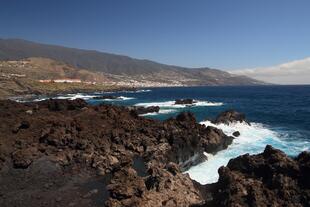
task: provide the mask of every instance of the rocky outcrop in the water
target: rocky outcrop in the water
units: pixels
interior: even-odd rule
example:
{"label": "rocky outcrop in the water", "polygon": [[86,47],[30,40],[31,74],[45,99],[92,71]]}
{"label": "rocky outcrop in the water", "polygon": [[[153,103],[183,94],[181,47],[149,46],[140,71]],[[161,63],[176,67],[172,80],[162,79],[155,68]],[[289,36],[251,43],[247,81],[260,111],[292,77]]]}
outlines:
{"label": "rocky outcrop in the water", "polygon": [[243,122],[249,125],[251,124],[246,120],[245,114],[238,112],[234,110],[228,110],[224,112],[223,112],[218,116],[216,118],[213,122],[215,124],[221,124],[219,123],[229,124],[235,122]]}
{"label": "rocky outcrop in the water", "polygon": [[197,124],[196,120],[193,114],[189,112],[183,112],[175,118],[171,118],[164,122],[165,130],[169,132],[170,135],[167,141],[172,147],[171,151],[168,153],[169,157],[169,160],[175,162],[179,164],[182,170],[185,170],[194,165],[205,160],[206,159],[203,153],[204,151],[215,154],[215,153],[223,149],[227,148],[228,144],[231,143],[233,138],[224,134],[221,130],[213,127],[206,127],[202,125]]}
{"label": "rocky outcrop in the water", "polygon": [[207,188],[213,193],[213,199],[209,200],[206,204],[200,206],[242,206],[246,207],[257,206],[263,207],[272,206],[292,206],[297,207],[310,206],[310,181],[309,177],[310,169],[310,156],[309,152],[303,152],[296,158],[291,158],[285,155],[282,151],[275,149],[270,146],[267,146],[262,154],[254,155],[244,155],[229,161],[228,165],[219,169],[219,173],[220,177],[218,182],[211,187]]}
{"label": "rocky outcrop in the water", "polygon": [[205,136],[209,138],[201,141],[201,144],[205,152],[214,154],[219,151],[227,148],[232,142],[234,138],[231,136],[227,136],[227,135],[223,133],[223,131],[217,128],[210,126],[208,126],[205,131]]}
{"label": "rocky outcrop in the water", "polygon": [[235,133],[234,131],[232,135],[235,137],[239,137],[240,136],[240,132],[239,131],[235,131]]}
{"label": "rocky outcrop in the water", "polygon": [[158,113],[160,109],[160,107],[158,106],[151,106],[147,107],[137,106],[132,106],[128,107],[128,108],[133,111],[139,115],[150,113]]}
{"label": "rocky outcrop in the water", "polygon": [[107,206],[187,206],[204,202],[199,191],[188,176],[181,173],[184,169],[203,160],[202,152],[208,149],[212,154],[226,147],[228,137],[216,129],[206,127],[197,123],[193,114],[184,112],[174,118],[164,121],[157,121],[141,117],[126,107],[106,105],[91,106],[81,99],[72,101],[66,100],[49,100],[32,103],[18,103],[11,101],[0,101],[0,206],[103,206],[105,202]]}
{"label": "rocky outcrop in the water", "polygon": [[194,105],[192,104],[196,103],[198,102],[192,99],[178,99],[176,100],[175,101],[175,105]]}
{"label": "rocky outcrop in the water", "polygon": [[101,99],[99,100],[109,99],[113,100],[114,99],[120,99],[120,97],[109,95],[103,95],[101,96],[97,96],[92,98],[95,99]]}

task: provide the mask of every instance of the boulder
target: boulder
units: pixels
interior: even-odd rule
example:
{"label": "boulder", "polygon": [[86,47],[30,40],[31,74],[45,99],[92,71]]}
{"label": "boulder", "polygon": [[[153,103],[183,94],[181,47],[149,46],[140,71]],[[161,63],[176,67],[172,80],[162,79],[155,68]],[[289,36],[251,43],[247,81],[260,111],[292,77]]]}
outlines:
{"label": "boulder", "polygon": [[232,135],[235,137],[239,137],[240,136],[240,132],[239,131],[235,131],[235,133],[234,131]]}
{"label": "boulder", "polygon": [[210,126],[208,126],[204,132],[205,134],[204,138],[201,140],[200,144],[204,150],[205,152],[215,154],[219,151],[222,150],[226,149],[232,142],[234,138],[232,136],[228,136],[220,129]]}
{"label": "boulder", "polygon": [[217,117],[213,122],[215,124],[219,124],[221,123],[228,124],[236,122],[246,123],[246,124],[250,125],[250,124],[246,119],[245,115],[242,113],[238,112],[234,110],[228,110],[219,114]]}

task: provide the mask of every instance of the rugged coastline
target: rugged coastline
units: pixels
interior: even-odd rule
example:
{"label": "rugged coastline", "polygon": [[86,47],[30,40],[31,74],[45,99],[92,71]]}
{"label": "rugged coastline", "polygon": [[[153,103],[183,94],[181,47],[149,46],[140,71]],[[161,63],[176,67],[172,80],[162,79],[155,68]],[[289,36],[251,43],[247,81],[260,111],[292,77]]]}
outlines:
{"label": "rugged coastline", "polygon": [[[279,205],[289,198],[292,192],[301,192],[300,196],[295,198],[291,201],[292,205],[299,206],[306,205],[309,200],[309,186],[305,176],[309,169],[309,153],[304,153],[294,160],[286,156],[282,153],[268,146],[262,155],[240,157],[232,160],[228,166],[220,169],[220,181],[216,184],[203,186],[190,179],[183,171],[205,159],[202,152],[215,153],[226,148],[234,138],[226,135],[220,130],[214,127],[206,127],[197,123],[193,114],[186,112],[181,113],[177,117],[162,121],[153,120],[138,116],[136,109],[107,105],[91,106],[81,99],[71,100],[49,100],[33,103],[17,103],[13,101],[0,101],[0,115],[1,119],[0,136],[0,206],[163,206],[246,206],[255,203],[259,206],[269,206],[265,203],[258,203],[260,199],[264,199],[264,191],[268,189],[268,198],[266,202],[274,200],[274,205]],[[232,113],[222,113],[232,121],[239,121],[244,119],[243,115]],[[284,189],[284,194],[275,200],[272,196]],[[266,172],[270,176],[275,176],[270,187],[270,177],[265,178]],[[227,121],[223,116],[216,120],[223,122]],[[233,189],[242,189],[243,194],[239,194]],[[289,178],[294,185],[287,186]],[[261,187],[254,187],[259,182]]]}
{"label": "rugged coastline", "polygon": [[0,86],[0,100],[12,99],[13,100],[32,100],[38,97],[44,96],[49,97],[53,97],[57,96],[61,94],[89,93],[96,93],[126,91],[135,91],[139,89],[132,87],[119,86],[113,85],[106,85],[102,84],[92,85],[81,83],[40,83],[36,81],[30,80],[22,80],[18,79],[10,80],[2,80],[0,76],[0,82],[2,83]]}

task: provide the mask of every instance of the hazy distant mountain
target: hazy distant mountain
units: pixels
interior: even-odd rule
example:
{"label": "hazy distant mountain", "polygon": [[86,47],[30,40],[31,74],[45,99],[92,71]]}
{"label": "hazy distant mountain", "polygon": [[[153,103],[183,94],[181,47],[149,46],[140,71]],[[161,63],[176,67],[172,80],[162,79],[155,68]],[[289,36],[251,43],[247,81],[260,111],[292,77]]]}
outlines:
{"label": "hazy distant mountain", "polygon": [[43,57],[63,62],[72,66],[72,67],[86,69],[92,71],[101,72],[108,76],[108,77],[117,81],[153,81],[157,83],[162,83],[176,85],[250,85],[263,84],[262,82],[244,76],[234,75],[223,71],[207,68],[187,68],[162,64],[147,60],[136,59],[125,56],[106,53],[90,50],[85,50],[37,43],[19,39],[0,39],[0,60],[16,60],[33,57]]}
{"label": "hazy distant mountain", "polygon": [[281,84],[310,84],[310,57],[300,60],[298,60],[275,66],[269,67],[251,69],[247,69],[235,71],[231,71],[234,73],[238,75],[245,75],[254,78],[258,80],[265,81],[270,83]]}

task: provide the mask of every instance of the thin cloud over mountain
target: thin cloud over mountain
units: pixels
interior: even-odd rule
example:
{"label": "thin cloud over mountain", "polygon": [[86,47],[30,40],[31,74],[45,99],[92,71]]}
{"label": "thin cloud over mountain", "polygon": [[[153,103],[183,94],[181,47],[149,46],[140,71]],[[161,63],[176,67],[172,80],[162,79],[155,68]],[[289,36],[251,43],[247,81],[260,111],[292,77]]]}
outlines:
{"label": "thin cloud over mountain", "polygon": [[260,80],[271,83],[280,84],[310,84],[310,57],[307,58],[290,62],[274,66],[269,67],[265,67],[250,69],[246,69],[234,71],[229,71],[232,73],[240,75],[244,75]]}

